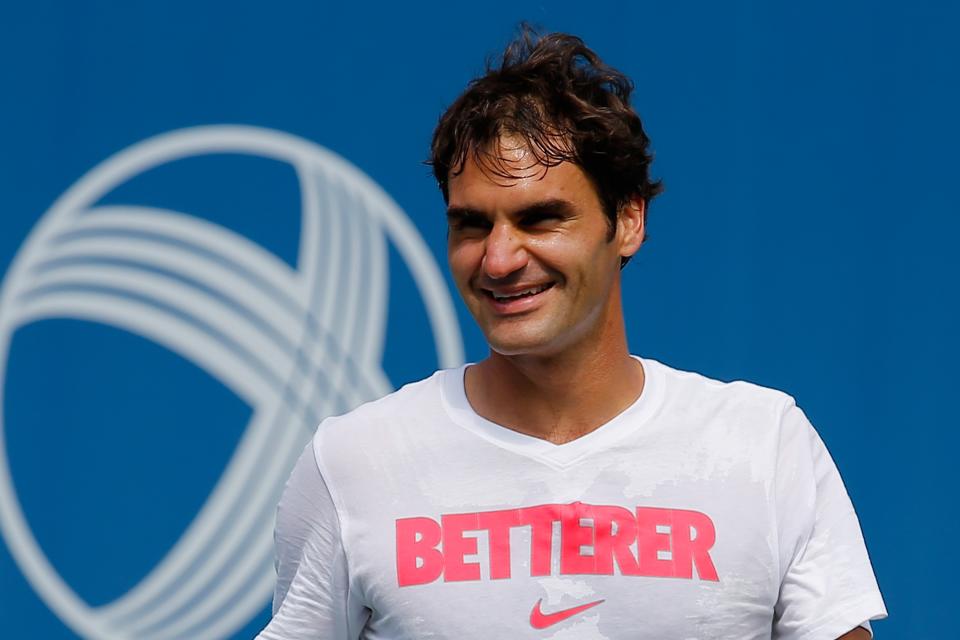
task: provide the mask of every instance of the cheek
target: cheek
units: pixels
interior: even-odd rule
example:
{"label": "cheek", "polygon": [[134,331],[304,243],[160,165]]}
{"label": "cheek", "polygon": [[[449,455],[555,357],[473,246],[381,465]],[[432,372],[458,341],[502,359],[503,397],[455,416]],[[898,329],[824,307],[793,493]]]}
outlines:
{"label": "cheek", "polygon": [[466,245],[459,244],[457,245],[448,245],[448,252],[447,257],[451,275],[458,286],[466,284],[477,270],[482,253],[473,247]]}
{"label": "cheek", "polygon": [[619,257],[615,245],[604,243],[581,246],[581,251],[570,264],[575,265],[570,275],[578,281],[578,297],[593,302],[604,299],[609,295],[609,289],[619,269]]}
{"label": "cheek", "polygon": [[590,241],[583,239],[577,241],[558,243],[554,246],[545,248],[544,254],[550,262],[573,274],[580,278],[594,279],[603,268],[604,263],[614,250],[604,242]]}

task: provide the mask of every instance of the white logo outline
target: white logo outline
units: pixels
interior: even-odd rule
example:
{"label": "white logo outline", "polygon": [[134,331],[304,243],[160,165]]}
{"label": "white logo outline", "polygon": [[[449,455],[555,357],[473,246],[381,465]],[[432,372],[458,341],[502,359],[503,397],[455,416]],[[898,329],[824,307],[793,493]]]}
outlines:
{"label": "white logo outline", "polygon": [[[9,340],[16,328],[43,318],[79,318],[117,326],[162,344],[208,371],[256,409],[221,479],[177,544],[144,580],[120,599],[101,607],[91,608],[62,580],[34,538],[14,492],[0,414],[0,530],[24,575],[51,609],[76,632],[90,638],[143,638],[220,637],[237,629],[265,604],[273,585],[271,538],[273,508],[287,472],[316,424],[316,420],[392,390],[379,366],[383,342],[387,277],[385,231],[408,266],[427,310],[441,368],[463,363],[462,340],[449,292],[430,251],[406,215],[378,185],[343,159],[313,143],[278,131],[246,126],[215,125],[178,130],[144,140],[103,161],[65,192],[41,219],[15,256],[0,288],[0,407],[2,403]],[[291,163],[296,170],[303,195],[301,240],[296,271],[254,243],[216,225],[174,212],[141,207],[91,206],[112,189],[146,170],[184,157],[217,153],[251,154]],[[242,301],[228,295],[246,284]],[[293,335],[300,338],[284,346],[283,337]],[[215,537],[226,528],[237,535]],[[261,482],[250,484],[255,469]]]}

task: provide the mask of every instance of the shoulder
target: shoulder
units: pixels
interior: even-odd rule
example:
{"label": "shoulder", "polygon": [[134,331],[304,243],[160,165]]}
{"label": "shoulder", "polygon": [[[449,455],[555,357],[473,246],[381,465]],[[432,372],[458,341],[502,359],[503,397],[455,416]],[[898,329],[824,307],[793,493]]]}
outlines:
{"label": "shoulder", "polygon": [[787,418],[797,408],[793,397],[782,391],[743,380],[722,381],[694,372],[679,370],[655,361],[644,360],[652,378],[658,378],[662,387],[660,407],[657,417],[663,433],[669,433],[671,438],[678,438],[708,455],[721,455],[747,463],[763,475],[771,473],[776,464],[779,450],[786,441],[795,441],[795,436],[801,435]]}
{"label": "shoulder", "polygon": [[778,482],[790,484],[807,499],[815,466],[818,462],[815,447],[819,440],[815,430],[792,396],[780,390],[742,380],[722,381],[693,372],[678,370],[654,361],[650,365],[651,374],[662,376],[664,391],[660,417],[667,426],[665,432],[678,439],[707,459],[714,460],[721,458],[732,464],[746,464],[754,478],[779,478]]}
{"label": "shoulder", "polygon": [[673,368],[655,360],[643,358],[642,362],[652,375],[659,376],[663,383],[665,399],[669,402],[694,408],[699,411],[728,413],[750,412],[770,412],[779,415],[795,404],[794,398],[783,391],[744,380],[725,381],[708,377],[700,373]]}
{"label": "shoulder", "polygon": [[456,370],[440,370],[425,379],[407,384],[395,391],[380,398],[363,404],[345,414],[326,418],[317,428],[313,441],[318,460],[336,458],[355,458],[364,452],[368,453],[389,448],[401,434],[409,434],[436,423],[442,413],[442,387],[446,376],[454,374]]}
{"label": "shoulder", "polygon": [[430,404],[436,401],[439,396],[439,389],[445,375],[454,370],[438,370],[428,377],[421,380],[409,383],[386,395],[362,404],[345,414],[330,417],[323,422],[327,429],[343,428],[335,425],[354,425],[363,424],[378,420],[388,416],[395,417],[414,411],[420,410],[424,404]]}

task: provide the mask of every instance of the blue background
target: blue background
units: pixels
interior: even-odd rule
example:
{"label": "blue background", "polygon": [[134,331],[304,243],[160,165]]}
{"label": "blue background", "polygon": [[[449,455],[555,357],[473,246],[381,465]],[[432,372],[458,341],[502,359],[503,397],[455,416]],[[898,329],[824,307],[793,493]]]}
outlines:
{"label": "blue background", "polygon": [[[0,15],[0,274],[39,218],[66,189],[103,159],[149,136],[191,125],[233,123],[275,128],[312,140],[347,158],[379,183],[411,217],[443,265],[444,207],[423,163],[439,112],[507,41],[519,19],[577,34],[638,84],[634,101],[656,148],[655,172],[667,189],[650,207],[650,240],[626,271],[625,302],[632,351],[721,379],[741,378],[786,390],[798,399],[831,450],[853,498],[891,618],[874,626],[880,638],[933,637],[948,632],[958,563],[955,397],[958,348],[957,168],[960,59],[960,9],[953,3],[626,2],[433,4],[306,3],[79,3],[61,2],[6,3]],[[225,465],[251,411],[219,383],[153,343],[108,327],[67,320],[41,322],[16,332],[7,367],[4,420],[17,490],[37,538],[65,579],[91,604],[108,603],[141,579],[185,527]],[[299,229],[293,172],[267,162],[212,158],[129,185],[128,196],[209,218],[245,234],[293,263]],[[412,284],[392,283],[385,369],[395,385],[428,374],[436,365]],[[6,548],[0,544],[0,630],[11,637],[68,638],[73,635],[32,592]],[[484,340],[459,306],[468,360],[484,357]],[[251,637],[267,620],[267,609],[236,636]]]}

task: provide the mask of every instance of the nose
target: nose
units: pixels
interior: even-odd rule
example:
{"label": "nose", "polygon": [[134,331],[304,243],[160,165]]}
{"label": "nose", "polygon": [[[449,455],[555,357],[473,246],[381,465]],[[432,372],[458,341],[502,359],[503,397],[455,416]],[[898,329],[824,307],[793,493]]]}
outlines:
{"label": "nose", "polygon": [[481,266],[484,274],[493,279],[502,279],[523,268],[528,263],[528,255],[523,243],[522,236],[508,224],[495,224],[486,238],[485,250]]}

